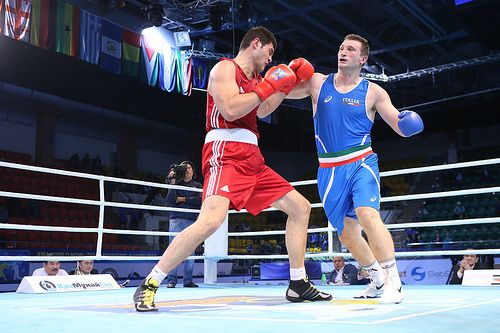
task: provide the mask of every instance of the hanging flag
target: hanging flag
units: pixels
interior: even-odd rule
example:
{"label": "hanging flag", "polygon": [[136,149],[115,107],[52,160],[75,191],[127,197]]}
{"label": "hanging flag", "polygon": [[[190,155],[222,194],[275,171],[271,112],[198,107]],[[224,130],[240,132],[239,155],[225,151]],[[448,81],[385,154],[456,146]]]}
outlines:
{"label": "hanging flag", "polygon": [[28,0],[5,0],[5,29],[4,34],[9,37],[26,42],[29,42],[29,26],[30,22],[31,2]]}
{"label": "hanging flag", "polygon": [[192,57],[190,54],[187,64],[187,90],[184,94],[184,95],[191,96],[191,95],[193,84],[192,77],[193,79],[193,74],[192,67],[193,69],[192,62]]}
{"label": "hanging flag", "polygon": [[88,12],[81,10],[81,23],[80,46],[80,59],[84,60],[91,63],[98,65],[100,50],[101,40],[101,36],[102,18]]}
{"label": "hanging flag", "polygon": [[141,38],[141,45],[143,56],[141,58],[143,62],[142,66],[143,70],[141,73],[141,81],[145,82],[151,86],[155,86],[158,80],[158,74],[159,62],[158,60],[160,52],[160,45],[157,45],[152,38],[142,35]]}
{"label": "hanging flag", "polygon": [[102,39],[101,52],[100,67],[106,70],[116,74],[121,74],[121,64],[122,42],[123,28],[107,20],[102,20]]}
{"label": "hanging flag", "polygon": [[122,61],[122,73],[132,76],[137,77],[139,73],[140,55],[141,38],[140,34],[136,33],[124,28],[123,31],[123,42],[122,46],[123,50]]}
{"label": "hanging flag", "polygon": [[54,50],[55,44],[57,13],[57,2],[54,0],[32,0],[31,20],[30,39],[30,44],[49,50]]}
{"label": "hanging flag", "polygon": [[4,26],[4,20],[5,16],[3,12],[3,1],[0,0],[0,35]]}
{"label": "hanging flag", "polygon": [[172,92],[175,88],[176,84],[176,50],[167,44],[165,44],[162,51],[159,56],[159,80],[160,88],[168,92]]}
{"label": "hanging flag", "polygon": [[77,57],[79,56],[80,34],[80,9],[64,2],[58,1],[57,8],[57,17],[56,40],[56,51],[68,55]]}
{"label": "hanging flag", "polygon": [[203,59],[192,57],[192,61],[193,81],[193,87],[198,88],[202,88],[200,89],[206,88],[207,80],[207,62]]}
{"label": "hanging flag", "polygon": [[[190,58],[190,52],[186,51],[176,50],[177,54],[177,92],[180,92],[185,95],[190,95],[191,89],[192,84],[191,77],[188,73]],[[191,74],[191,72],[189,69],[189,74]]]}

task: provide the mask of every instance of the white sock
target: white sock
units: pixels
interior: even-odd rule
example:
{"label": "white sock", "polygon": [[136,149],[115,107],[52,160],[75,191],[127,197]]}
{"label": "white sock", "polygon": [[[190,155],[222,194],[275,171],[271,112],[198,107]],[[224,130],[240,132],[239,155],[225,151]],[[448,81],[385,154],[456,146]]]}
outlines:
{"label": "white sock", "polygon": [[384,274],[389,277],[392,281],[397,287],[401,286],[401,282],[396,262],[395,257],[394,258],[384,261],[381,262],[381,265],[384,271]]}
{"label": "white sock", "polygon": [[383,269],[379,263],[376,259],[373,263],[368,266],[364,266],[365,269],[377,286],[385,282],[385,277],[383,273]]}
{"label": "white sock", "polygon": [[295,268],[290,268],[290,279],[293,280],[305,280],[306,278],[306,272],[305,267],[300,267],[302,268],[298,268],[294,269]]}
{"label": "white sock", "polygon": [[164,273],[158,266],[159,265],[155,265],[151,272],[149,274],[146,278],[147,281],[150,277],[151,278],[155,279],[158,283],[159,284],[166,278],[167,274],[168,273]]}

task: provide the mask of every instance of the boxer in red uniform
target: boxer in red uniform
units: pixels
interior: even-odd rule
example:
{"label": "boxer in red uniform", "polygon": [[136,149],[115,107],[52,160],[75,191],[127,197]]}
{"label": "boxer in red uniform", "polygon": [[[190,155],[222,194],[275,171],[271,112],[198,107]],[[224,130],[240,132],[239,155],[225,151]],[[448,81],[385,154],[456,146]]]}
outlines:
{"label": "boxer in red uniform", "polygon": [[332,295],[318,291],[308,280],[305,272],[304,263],[308,224],[310,212],[310,203],[285,180],[270,168],[266,166],[258,145],[257,117],[263,118],[273,112],[291,90],[303,80],[309,79],[314,74],[314,69],[310,63],[301,58],[292,61],[289,66],[282,64],[269,69],[264,78],[259,75],[271,61],[277,44],[274,35],[263,27],[256,27],[247,32],[241,43],[238,55],[233,59],[222,59],[211,71],[207,91],[207,133],[203,150],[203,171],[205,180],[202,207],[197,221],[179,234],[169,246],[158,263],[137,289],[134,295],[134,302],[137,311],[158,311],[154,301],[154,295],[160,283],[170,271],[188,257],[196,247],[218,229],[224,220],[229,208],[241,209],[245,208],[254,215],[269,207],[274,207],[286,213],[288,217],[286,228],[286,243],[290,261],[290,285],[286,293],[286,299],[293,302],[310,301],[329,301]]}

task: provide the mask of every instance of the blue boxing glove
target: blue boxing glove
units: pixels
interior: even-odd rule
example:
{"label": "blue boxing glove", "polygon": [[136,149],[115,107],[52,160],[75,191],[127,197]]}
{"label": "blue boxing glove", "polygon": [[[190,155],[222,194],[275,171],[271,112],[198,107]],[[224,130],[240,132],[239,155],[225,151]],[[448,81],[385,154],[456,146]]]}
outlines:
{"label": "blue boxing glove", "polygon": [[424,127],[423,122],[421,118],[416,112],[404,110],[398,114],[399,121],[398,122],[398,126],[400,130],[405,137],[411,136],[421,132]]}

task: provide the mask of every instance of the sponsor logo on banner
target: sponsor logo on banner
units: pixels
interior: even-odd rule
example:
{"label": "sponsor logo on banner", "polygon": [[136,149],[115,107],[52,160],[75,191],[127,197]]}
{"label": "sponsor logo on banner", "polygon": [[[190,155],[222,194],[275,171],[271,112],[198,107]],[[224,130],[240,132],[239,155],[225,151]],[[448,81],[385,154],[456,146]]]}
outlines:
{"label": "sponsor logo on banner", "polygon": [[49,281],[43,280],[42,282],[41,280],[39,284],[41,288],[47,291],[51,291],[55,292],[57,289],[56,285],[53,283]]}
{"label": "sponsor logo on banner", "polygon": [[16,292],[23,293],[34,293],[80,291],[85,291],[90,290],[94,291],[99,290],[120,289],[120,287],[110,274],[97,274],[93,275],[77,275],[55,276],[27,276],[23,278]]}
{"label": "sponsor logo on banner", "polygon": [[416,281],[421,281],[425,278],[426,274],[426,273],[422,267],[414,267],[411,273],[412,278]]}

